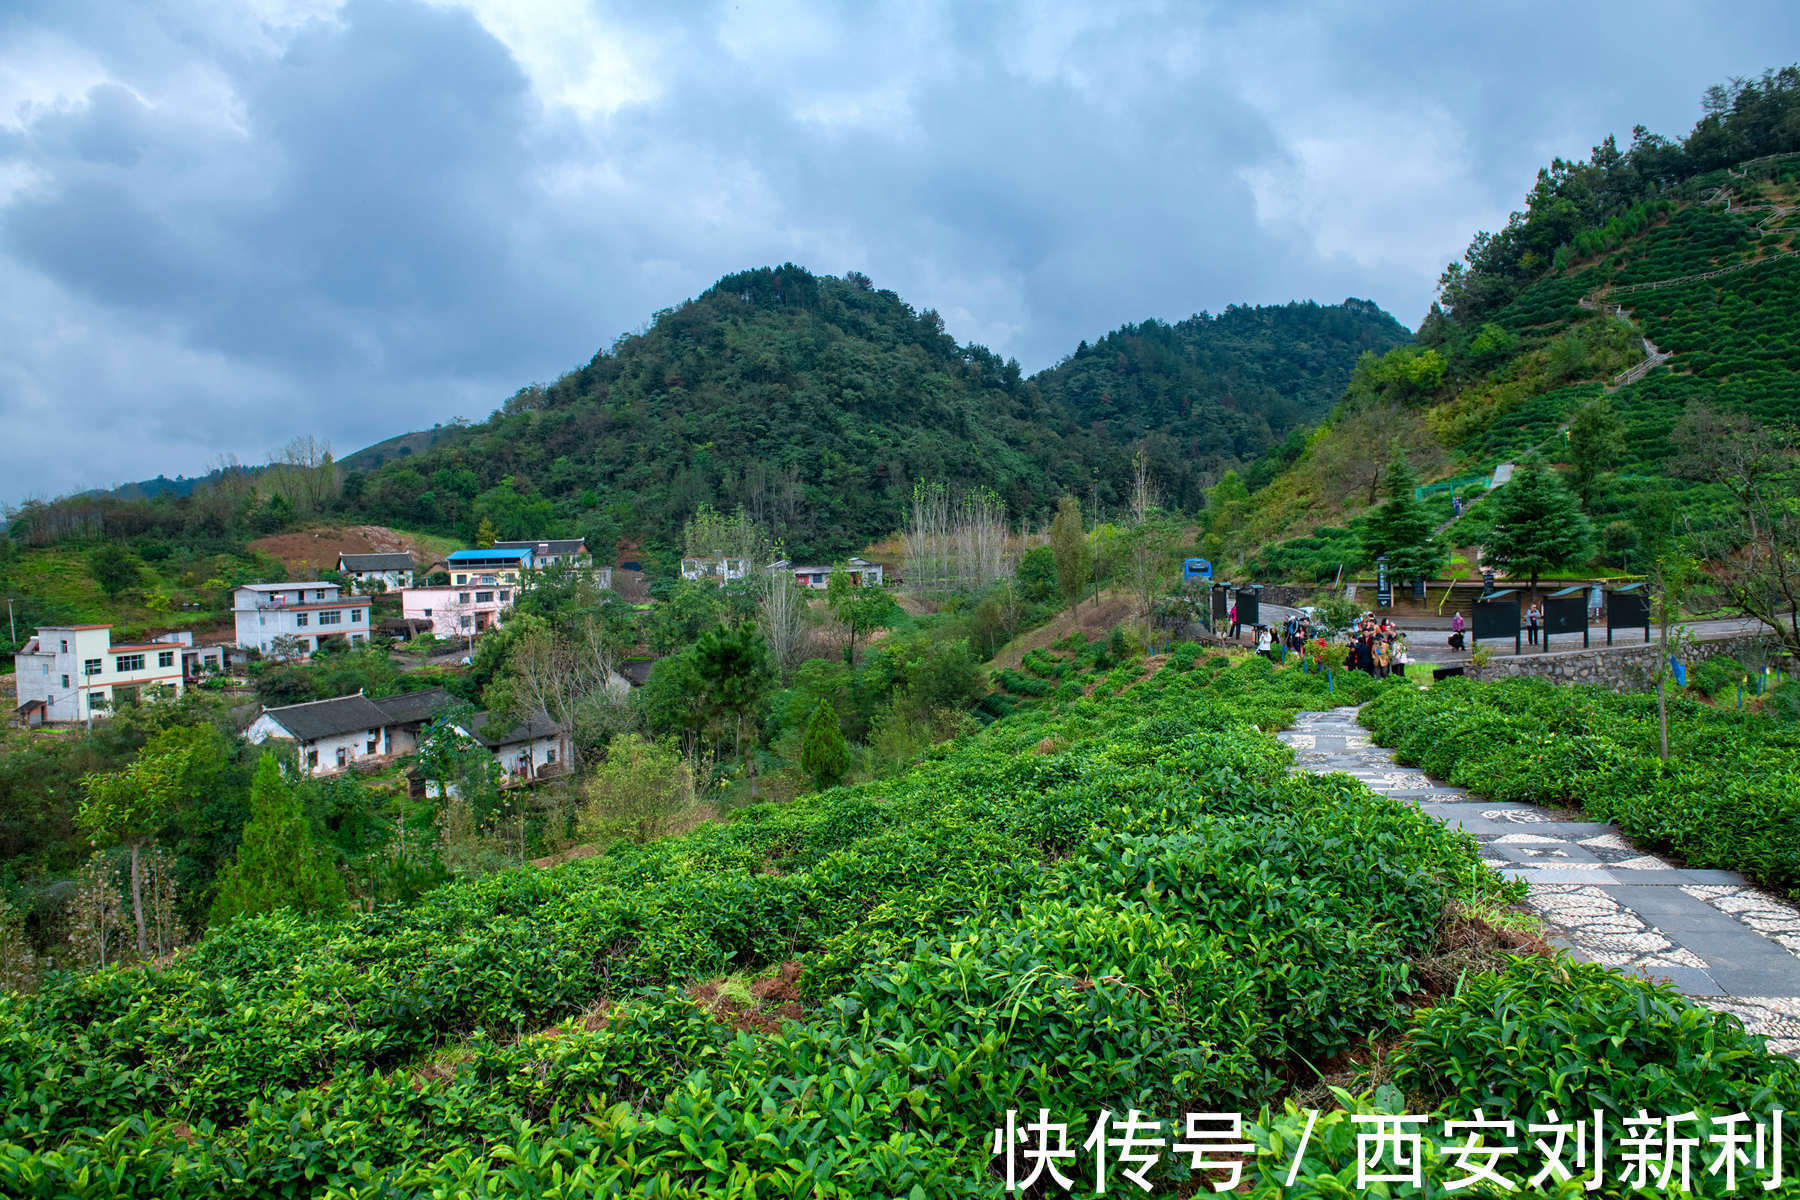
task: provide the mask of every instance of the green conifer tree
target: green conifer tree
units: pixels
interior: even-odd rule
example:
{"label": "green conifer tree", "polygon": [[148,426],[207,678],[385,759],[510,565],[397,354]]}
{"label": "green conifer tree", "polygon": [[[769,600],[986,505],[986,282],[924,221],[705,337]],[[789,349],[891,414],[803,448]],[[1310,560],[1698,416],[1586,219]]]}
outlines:
{"label": "green conifer tree", "polygon": [[821,701],[814,711],[803,734],[801,758],[801,765],[820,789],[832,787],[841,781],[849,766],[849,751],[834,710],[828,701]]}
{"label": "green conifer tree", "polygon": [[1383,555],[1387,556],[1389,576],[1391,580],[1407,580],[1431,577],[1444,562],[1444,549],[1435,539],[1432,518],[1416,496],[1417,478],[1403,455],[1396,454],[1387,469],[1385,481],[1386,501],[1374,510],[1361,533],[1362,550],[1371,561]]}
{"label": "green conifer tree", "polygon": [[1495,511],[1491,532],[1484,548],[1484,561],[1515,576],[1527,576],[1531,593],[1534,599],[1539,577],[1551,568],[1575,564],[1590,556],[1593,546],[1593,531],[1575,496],[1539,462],[1533,459],[1522,464],[1512,478],[1495,493],[1492,501]]}
{"label": "green conifer tree", "polygon": [[343,881],[318,848],[298,797],[283,778],[275,756],[266,752],[259,762],[249,797],[250,816],[235,861],[221,873],[220,891],[211,910],[210,924],[221,925],[240,915],[258,914],[285,907],[307,914],[331,915],[343,911],[349,901]]}

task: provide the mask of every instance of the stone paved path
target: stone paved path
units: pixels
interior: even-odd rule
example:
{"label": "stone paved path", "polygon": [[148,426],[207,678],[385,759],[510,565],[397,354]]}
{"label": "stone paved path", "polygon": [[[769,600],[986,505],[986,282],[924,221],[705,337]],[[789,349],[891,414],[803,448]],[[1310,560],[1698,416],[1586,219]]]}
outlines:
{"label": "stone paved path", "polygon": [[1491,801],[1397,764],[1389,750],[1373,744],[1350,707],[1300,714],[1294,728],[1278,736],[1296,752],[1296,770],[1349,773],[1375,791],[1412,802],[1437,819],[1468,831],[1480,844],[1483,858],[1500,873],[1528,881],[1529,904],[1544,919],[1548,940],[1570,948],[1575,957],[1668,980],[1682,992],[1711,1008],[1734,1013],[1779,1052],[1800,1057],[1800,910],[1756,888],[1735,872],[1679,869],[1632,846],[1614,825],[1561,818],[1564,814],[1527,805]]}

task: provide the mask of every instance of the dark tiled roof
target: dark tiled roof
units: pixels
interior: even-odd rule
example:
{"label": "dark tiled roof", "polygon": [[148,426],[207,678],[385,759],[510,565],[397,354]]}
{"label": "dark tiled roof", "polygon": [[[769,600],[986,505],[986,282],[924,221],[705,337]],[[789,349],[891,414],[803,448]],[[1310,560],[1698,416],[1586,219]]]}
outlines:
{"label": "dark tiled roof", "polygon": [[347,696],[264,710],[264,715],[271,717],[298,740],[308,742],[324,737],[379,728],[390,722],[383,711],[363,694]]}
{"label": "dark tiled roof", "polygon": [[421,724],[430,720],[455,701],[442,687],[402,693],[391,696],[373,699],[371,703],[384,714],[387,723],[399,725],[410,724]]}
{"label": "dark tiled roof", "polygon": [[478,713],[471,719],[469,732],[487,747],[493,748],[543,737],[553,736],[561,733],[561,728],[546,715],[538,714],[524,725],[503,732],[489,728],[491,714],[484,711]]}
{"label": "dark tiled roof", "polygon": [[411,570],[416,566],[411,553],[391,553],[340,554],[340,559],[343,569],[351,571],[374,571]]}

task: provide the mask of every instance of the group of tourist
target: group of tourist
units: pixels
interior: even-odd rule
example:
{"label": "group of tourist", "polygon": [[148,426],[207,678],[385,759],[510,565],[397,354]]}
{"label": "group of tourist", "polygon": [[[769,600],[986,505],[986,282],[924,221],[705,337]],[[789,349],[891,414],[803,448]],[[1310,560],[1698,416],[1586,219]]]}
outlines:
{"label": "group of tourist", "polygon": [[1404,677],[1409,655],[1406,635],[1386,616],[1378,618],[1372,613],[1364,613],[1353,633],[1347,665],[1352,669],[1364,671],[1378,678],[1385,678],[1391,675]]}

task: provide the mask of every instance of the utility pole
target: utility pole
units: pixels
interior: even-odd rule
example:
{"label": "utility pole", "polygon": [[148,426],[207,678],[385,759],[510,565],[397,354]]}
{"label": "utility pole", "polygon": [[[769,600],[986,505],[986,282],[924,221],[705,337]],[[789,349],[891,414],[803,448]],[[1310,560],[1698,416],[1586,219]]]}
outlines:
{"label": "utility pole", "polygon": [[16,624],[14,618],[13,606],[16,598],[9,596],[7,600],[9,616],[9,630],[11,643],[17,647]]}

